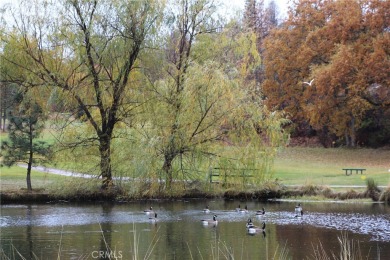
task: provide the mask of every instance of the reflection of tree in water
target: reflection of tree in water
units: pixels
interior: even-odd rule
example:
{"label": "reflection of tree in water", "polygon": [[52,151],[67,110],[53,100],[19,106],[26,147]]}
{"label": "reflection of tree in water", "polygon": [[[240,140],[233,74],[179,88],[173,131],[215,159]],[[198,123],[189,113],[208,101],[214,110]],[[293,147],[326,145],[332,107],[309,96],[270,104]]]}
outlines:
{"label": "reflection of tree in water", "polygon": [[184,250],[185,246],[185,244],[183,240],[177,240],[175,234],[175,226],[173,222],[170,222],[165,224],[165,239],[166,247],[169,248],[173,248],[173,254],[174,252],[175,256],[177,251],[180,252]]}
{"label": "reflection of tree in water", "polygon": [[111,246],[112,242],[112,225],[111,221],[108,220],[114,206],[113,204],[107,202],[102,204],[102,220],[100,224],[101,231],[100,248],[99,253],[100,251],[99,258],[100,259],[111,259],[114,254],[114,253]]}
{"label": "reflection of tree in water", "polygon": [[33,249],[32,230],[32,220],[33,216],[32,212],[32,208],[31,204],[28,204],[27,206],[26,217],[28,221],[26,229],[26,237],[28,244],[29,259],[34,259],[33,256]]}

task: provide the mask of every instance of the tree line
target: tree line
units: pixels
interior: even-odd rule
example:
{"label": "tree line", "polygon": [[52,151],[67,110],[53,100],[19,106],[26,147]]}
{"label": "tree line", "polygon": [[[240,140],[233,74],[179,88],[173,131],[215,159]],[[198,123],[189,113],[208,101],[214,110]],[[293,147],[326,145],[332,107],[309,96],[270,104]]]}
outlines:
{"label": "tree line", "polygon": [[[4,27],[2,31],[2,84],[24,98],[28,97],[47,114],[58,115],[61,125],[54,149],[58,151],[71,151],[74,160],[97,160],[99,173],[103,180],[102,187],[107,188],[113,186],[113,177],[124,162],[117,162],[121,155],[137,169],[146,157],[149,165],[155,165],[154,170],[144,174],[159,181],[160,188],[169,190],[174,180],[191,178],[190,168],[195,171],[200,161],[212,161],[216,164],[234,162],[241,165],[237,170],[256,165],[258,179],[263,179],[269,171],[269,167],[277,148],[288,137],[281,126],[287,122],[282,113],[269,110],[263,105],[260,98],[252,95],[243,85],[251,71],[260,61],[253,32],[241,30],[242,26],[239,21],[225,21],[217,16],[217,3],[207,0],[179,0],[166,3],[162,1],[89,1],[66,0],[54,2],[37,1],[31,9],[21,1],[18,7],[8,10],[15,20],[11,28]],[[230,153],[231,149],[224,149],[225,144],[242,152]],[[134,159],[136,153],[142,153],[144,158]],[[33,150],[25,148],[25,154],[30,156]],[[136,148],[123,154],[127,146]],[[11,148],[4,158],[13,153]],[[16,110],[21,106],[13,103]],[[121,144],[113,142],[121,139]],[[264,151],[259,158],[259,150]]]}

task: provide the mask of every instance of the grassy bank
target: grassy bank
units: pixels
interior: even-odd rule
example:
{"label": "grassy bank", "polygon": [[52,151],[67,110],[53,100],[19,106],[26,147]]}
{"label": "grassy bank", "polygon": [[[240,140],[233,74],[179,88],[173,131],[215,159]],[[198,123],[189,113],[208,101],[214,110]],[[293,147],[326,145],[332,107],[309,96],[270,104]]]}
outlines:
{"label": "grassy bank", "polygon": [[[0,167],[0,187],[1,191],[16,191],[21,190],[26,188],[26,169],[18,166],[14,166],[9,168],[7,167]],[[37,190],[41,190],[46,189],[49,187],[53,187],[59,183],[66,181],[68,177],[57,175],[45,173],[37,171],[32,171],[31,176],[32,174],[32,183],[33,189]]]}
{"label": "grassy bank", "polygon": [[[34,171],[32,173],[32,183],[36,200],[63,199],[87,200],[102,199],[120,199],[159,198],[194,197],[221,197],[251,199],[312,196],[316,199],[344,199],[367,198],[371,196],[366,192],[367,180],[371,179],[375,185],[386,187],[390,185],[390,151],[382,149],[353,149],[295,148],[288,148],[280,152],[275,162],[273,179],[264,185],[247,187],[228,186],[220,184],[211,184],[207,182],[197,181],[190,184],[177,183],[168,192],[159,190],[158,184],[147,182],[121,182],[113,191],[105,192],[100,191],[100,179],[86,179],[62,176]],[[23,200],[29,195],[25,189],[26,185],[26,169],[16,166],[9,168],[4,167],[0,169],[1,191],[4,197],[17,200]],[[357,174],[346,176],[342,168],[354,167],[367,169],[363,175]],[[346,186],[335,188],[331,185]],[[362,188],[351,187],[356,185],[364,187]]]}

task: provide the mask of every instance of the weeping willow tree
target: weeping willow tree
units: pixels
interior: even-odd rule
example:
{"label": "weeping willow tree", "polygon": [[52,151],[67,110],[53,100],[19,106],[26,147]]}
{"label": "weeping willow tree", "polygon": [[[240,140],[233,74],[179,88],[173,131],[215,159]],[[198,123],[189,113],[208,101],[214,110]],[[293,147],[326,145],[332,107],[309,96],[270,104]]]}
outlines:
{"label": "weeping willow tree", "polygon": [[223,141],[227,131],[224,127],[225,123],[229,121],[229,117],[233,115],[237,106],[234,88],[237,88],[225,76],[222,72],[217,69],[217,64],[211,62],[203,65],[194,64],[188,69],[188,73],[184,79],[183,84],[184,89],[179,93],[175,93],[174,80],[164,80],[157,82],[151,86],[155,97],[148,105],[148,113],[150,113],[151,127],[145,130],[149,136],[153,136],[154,142],[153,146],[157,156],[161,158],[162,165],[160,178],[165,180],[168,188],[174,179],[192,178],[189,175],[192,170],[202,164],[202,156],[211,157],[214,153],[212,144]]}
{"label": "weeping willow tree", "polygon": [[219,167],[220,179],[224,179],[225,182],[245,185],[250,184],[259,184],[272,178],[274,161],[278,151],[288,142],[289,135],[284,131],[283,127],[290,122],[285,116],[283,112],[277,111],[271,111],[265,106],[255,102],[251,104],[246,103],[240,110],[236,117],[232,121],[234,126],[229,133],[228,138],[230,141],[230,149],[224,149],[220,152],[221,156],[218,162]]}
{"label": "weeping willow tree", "polygon": [[[159,165],[153,177],[159,179],[160,187],[170,190],[174,181],[181,180],[205,179],[210,169],[223,167],[227,168],[231,175],[236,175],[234,171],[257,168],[255,179],[260,182],[269,170],[277,147],[286,137],[282,131],[283,119],[282,113],[272,113],[265,109],[261,102],[261,97],[253,97],[253,86],[248,87],[246,74],[259,65],[259,55],[253,47],[255,43],[254,35],[242,35],[237,41],[231,37],[235,32],[221,31],[220,23],[214,19],[216,7],[213,2],[206,0],[196,1],[182,0],[177,2],[171,13],[171,29],[164,42],[165,48],[155,53],[154,57],[159,57],[159,70],[149,71],[148,97],[151,102],[147,102],[141,132],[150,146]],[[231,167],[224,167],[230,163]]]}
{"label": "weeping willow tree", "polygon": [[[228,182],[252,182],[259,183],[271,177],[273,161],[279,148],[286,143],[288,136],[283,130],[283,125],[288,122],[282,112],[271,112],[259,102],[253,102],[247,91],[221,71],[218,63],[210,61],[202,64],[193,64],[188,70],[184,83],[185,88],[179,95],[175,95],[173,89],[174,82],[167,80],[156,82],[151,87],[154,94],[153,102],[148,103],[147,110],[149,121],[142,130],[146,138],[144,139],[154,151],[157,158],[161,163],[156,177],[169,187],[174,180],[191,180],[208,178],[207,174],[211,171],[218,169],[219,173],[228,176]],[[172,105],[172,101],[180,103],[180,109]],[[243,179],[244,175],[253,177]]]}

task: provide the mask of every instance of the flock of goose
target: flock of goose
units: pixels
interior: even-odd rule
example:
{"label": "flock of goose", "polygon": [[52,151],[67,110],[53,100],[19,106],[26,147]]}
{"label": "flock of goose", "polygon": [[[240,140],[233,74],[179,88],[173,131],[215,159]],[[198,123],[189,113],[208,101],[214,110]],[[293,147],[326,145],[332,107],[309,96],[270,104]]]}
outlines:
{"label": "flock of goose", "polygon": [[[262,224],[260,227],[254,225],[251,218],[249,218],[246,224],[247,232],[250,234],[262,233],[265,234],[265,230],[266,226],[265,222],[262,222]],[[144,213],[148,215],[152,215],[152,216],[148,218],[151,223],[155,223],[158,221],[157,214],[153,209],[151,206],[149,209],[144,210]],[[203,225],[211,226],[215,226],[218,224],[217,215],[214,215],[212,219],[202,219],[201,221]],[[302,217],[303,215],[303,211],[300,203],[295,206],[295,217]],[[246,205],[243,209],[239,204],[237,208],[236,207],[236,212],[243,213],[248,213],[248,209]],[[264,206],[261,210],[257,210],[256,212],[256,216],[260,216],[265,215],[265,211]],[[210,209],[207,205],[203,210],[204,213],[210,213]]]}
{"label": "flock of goose", "polygon": [[[250,234],[263,233],[263,235],[265,234],[265,230],[266,226],[265,222],[262,222],[261,226],[255,226],[251,218],[249,218],[246,224],[247,232]],[[211,225],[215,226],[218,224],[217,215],[214,215],[212,219],[205,219],[201,220],[202,224],[205,225]],[[303,216],[303,212],[300,202],[299,204],[295,206],[295,217],[301,217]],[[237,208],[236,207],[236,212],[243,213],[248,213],[248,209],[246,205],[245,208],[241,208],[239,204]],[[256,216],[260,216],[265,215],[265,211],[264,206],[261,210],[257,210],[256,212]],[[202,210],[205,213],[211,213],[207,205],[206,208]]]}

